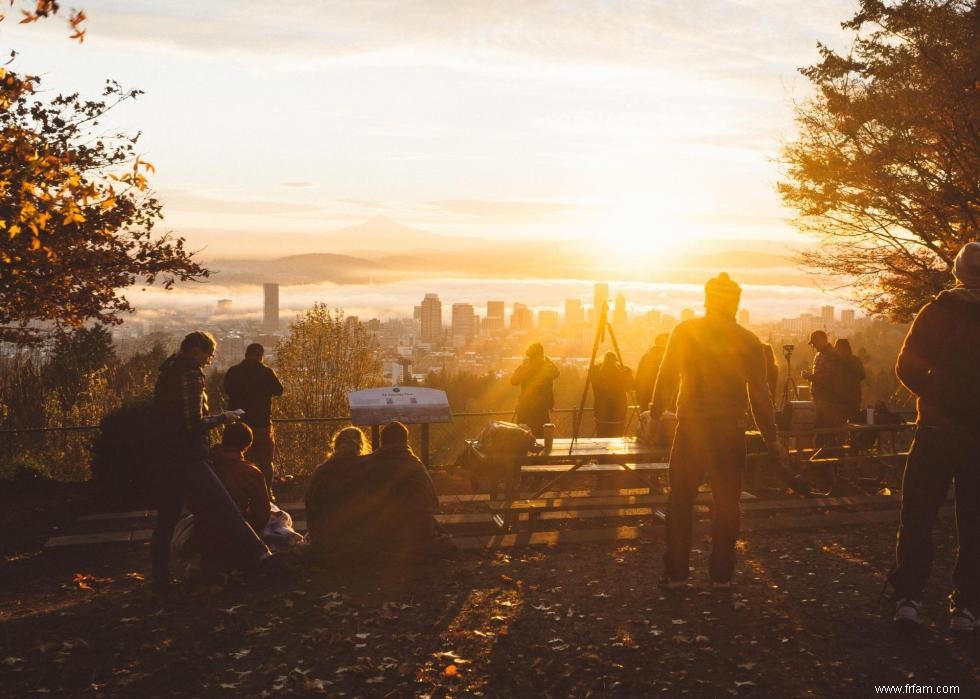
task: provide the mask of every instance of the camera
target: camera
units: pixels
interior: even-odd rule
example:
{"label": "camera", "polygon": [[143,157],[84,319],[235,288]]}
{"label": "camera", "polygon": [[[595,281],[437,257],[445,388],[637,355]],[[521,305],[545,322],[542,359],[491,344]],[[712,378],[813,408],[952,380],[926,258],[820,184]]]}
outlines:
{"label": "camera", "polygon": [[784,356],[788,361],[791,357],[795,348],[794,344],[786,344],[782,347]]}

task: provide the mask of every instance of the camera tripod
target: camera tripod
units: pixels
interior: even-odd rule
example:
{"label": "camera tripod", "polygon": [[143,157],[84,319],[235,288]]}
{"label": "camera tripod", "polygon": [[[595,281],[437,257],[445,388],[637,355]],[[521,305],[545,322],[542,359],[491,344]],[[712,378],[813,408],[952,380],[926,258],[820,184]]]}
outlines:
{"label": "camera tripod", "polygon": [[796,383],[793,379],[791,364],[791,359],[794,349],[794,345],[783,345],[783,352],[786,362],[786,377],[783,385],[781,403],[781,408],[785,411],[791,399],[799,400],[799,393]]}
{"label": "camera tripod", "polygon": [[[585,383],[580,402],[579,407],[574,416],[571,442],[569,446],[569,455],[573,450],[578,437],[585,405],[590,387],[592,383],[593,368],[595,364],[599,346],[605,339],[606,332],[608,332],[612,346],[620,366],[623,366],[621,352],[612,326],[608,320],[608,301],[604,301],[599,311],[599,315],[596,334],[592,350]],[[639,408],[636,404],[634,389],[630,387],[627,393],[632,409],[628,414],[624,429],[624,436],[632,422],[633,418],[639,414]]]}

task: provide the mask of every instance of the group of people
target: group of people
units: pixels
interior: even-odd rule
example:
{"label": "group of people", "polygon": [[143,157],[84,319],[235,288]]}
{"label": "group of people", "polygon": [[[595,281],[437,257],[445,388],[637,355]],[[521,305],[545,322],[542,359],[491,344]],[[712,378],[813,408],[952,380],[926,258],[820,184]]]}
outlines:
{"label": "group of people", "polygon": [[[625,392],[634,389],[656,421],[673,412],[677,425],[670,455],[666,539],[660,583],[668,590],[688,585],[693,506],[700,483],[707,477],[714,501],[709,575],[713,588],[730,588],[734,572],[747,418],[751,416],[769,453],[779,461],[788,456],[778,438],[773,397],[773,355],[755,335],[735,321],[742,288],[723,272],[705,284],[705,316],[681,322],[666,339],[661,336],[640,363],[635,380],[612,353],[591,371],[597,406],[608,419],[597,419],[597,432],[621,433],[626,407]],[[897,594],[895,621],[907,624],[918,623],[932,558],[932,530],[951,483],[954,487],[959,548],[950,600],[950,626],[959,632],[976,630],[980,598],[980,418],[980,243],[967,243],[954,260],[955,287],[938,295],[918,312],[899,354],[895,372],[917,399],[917,428],[904,473],[895,567],[887,579]],[[267,402],[283,390],[273,373],[261,370],[261,347],[228,377],[229,395],[243,386],[262,386],[264,404],[235,397],[230,404],[244,407],[209,416],[203,369],[212,359],[216,341],[204,331],[186,335],[178,352],[161,366],[154,400],[165,435],[166,477],[160,488],[159,518],[152,542],[154,577],[163,584],[169,580],[169,546],[185,500],[217,545],[207,553],[225,567],[260,568],[273,556],[260,534],[271,513],[268,484],[272,473],[246,460],[250,452],[257,463],[267,455],[272,436]],[[381,430],[379,449],[372,454],[361,430],[348,427],[336,433],[329,458],[315,471],[306,498],[309,538],[316,549],[340,555],[372,550],[423,556],[453,551],[451,539],[434,519],[439,502],[426,469],[410,450],[406,426],[395,422]],[[817,354],[809,377],[821,424],[840,424],[859,409],[862,369],[845,340],[832,347],[825,333],[817,330],[809,339]],[[536,342],[510,380],[522,388],[515,418],[540,436],[554,402],[552,385],[559,371]],[[206,432],[226,424],[221,447],[209,453]]]}
{"label": "group of people", "polygon": [[[156,493],[158,516],[151,542],[153,584],[162,592],[172,585],[172,566],[185,578],[197,573],[204,576],[235,569],[246,571],[276,570],[274,552],[285,550],[304,538],[292,529],[292,518],[277,506],[272,493],[275,440],[271,420],[271,399],[284,391],[274,371],[263,363],[264,347],[254,343],[247,348],[244,361],[230,368],[223,381],[230,408],[209,416],[204,369],[213,359],[217,341],[208,333],[199,331],[186,335],[177,352],[162,364],[153,395],[159,431]],[[308,539],[313,551],[331,555],[353,555],[361,552],[412,557],[452,553],[455,545],[434,518],[439,502],[427,470],[409,447],[408,430],[401,422],[391,422],[380,432],[380,447],[375,453],[359,428],[348,427],[335,434],[329,458],[315,470],[306,496]],[[222,427],[220,443],[210,449],[208,432]]]}

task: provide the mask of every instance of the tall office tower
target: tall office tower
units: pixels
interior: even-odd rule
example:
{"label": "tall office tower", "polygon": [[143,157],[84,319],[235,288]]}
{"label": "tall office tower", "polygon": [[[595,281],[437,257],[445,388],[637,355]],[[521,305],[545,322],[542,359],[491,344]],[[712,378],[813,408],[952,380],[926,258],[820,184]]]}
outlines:
{"label": "tall office tower", "polygon": [[661,322],[662,315],[660,311],[653,309],[647,311],[646,317],[648,325],[655,326],[659,326]]}
{"label": "tall office tower", "polygon": [[852,309],[846,309],[841,311],[841,323],[848,326],[853,325],[855,321],[855,311]]}
{"label": "tall office tower", "polygon": [[559,315],[558,311],[552,310],[542,310],[538,312],[538,327],[541,332],[557,332],[559,324]]}
{"label": "tall office tower", "polygon": [[420,339],[422,343],[436,344],[441,341],[443,332],[442,325],[442,304],[437,294],[433,293],[426,293],[421,305],[420,320],[421,327],[420,332]]}
{"label": "tall office tower", "polygon": [[585,320],[585,316],[582,301],[579,299],[565,299],[565,322],[566,326],[577,326],[583,324]]}
{"label": "tall office tower", "polygon": [[821,307],[821,321],[826,324],[827,323],[833,323],[835,316],[835,307],[830,305],[826,305]]}
{"label": "tall office tower", "polygon": [[499,318],[502,324],[505,317],[505,301],[487,301],[486,308],[487,306],[486,317],[487,319],[494,318]]}
{"label": "tall office tower", "polygon": [[512,306],[511,324],[510,326],[512,330],[525,331],[533,329],[533,312],[524,304],[515,302]]}
{"label": "tall office tower", "polygon": [[680,319],[682,322],[688,320],[695,318],[695,311],[689,308],[686,308],[681,311],[680,315]]}
{"label": "tall office tower", "polygon": [[263,325],[265,330],[272,332],[278,331],[279,327],[279,287],[278,283],[263,283],[264,302],[263,309]]}
{"label": "tall office tower", "polygon": [[738,316],[738,324],[746,328],[749,324],[750,320],[750,314],[748,309],[739,309]]}
{"label": "tall office tower", "polygon": [[624,326],[627,322],[626,299],[624,294],[621,292],[616,295],[615,299],[614,308],[611,320],[614,325],[619,326]]}
{"label": "tall office tower", "polygon": [[595,313],[598,314],[601,307],[609,298],[609,287],[607,283],[594,283],[594,305]]}
{"label": "tall office tower", "polygon": [[473,338],[476,333],[476,318],[473,305],[468,303],[454,303],[452,307],[452,318],[451,333],[454,344],[464,344],[468,341]]}

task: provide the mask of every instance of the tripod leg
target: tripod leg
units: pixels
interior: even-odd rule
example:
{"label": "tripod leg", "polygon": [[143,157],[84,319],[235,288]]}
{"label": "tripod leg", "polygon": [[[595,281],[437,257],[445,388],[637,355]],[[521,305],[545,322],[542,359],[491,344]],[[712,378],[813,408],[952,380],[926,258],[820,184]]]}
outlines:
{"label": "tripod leg", "polygon": [[573,432],[569,448],[569,455],[573,452],[574,446],[578,437],[585,405],[587,399],[588,391],[591,385],[592,369],[595,363],[599,345],[602,340],[607,322],[607,318],[608,308],[607,303],[603,303],[600,313],[596,334],[593,346],[585,384],[583,390],[578,410],[575,415],[573,423]]}

